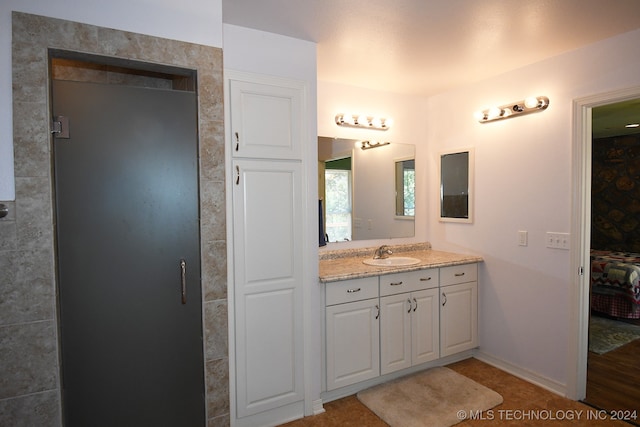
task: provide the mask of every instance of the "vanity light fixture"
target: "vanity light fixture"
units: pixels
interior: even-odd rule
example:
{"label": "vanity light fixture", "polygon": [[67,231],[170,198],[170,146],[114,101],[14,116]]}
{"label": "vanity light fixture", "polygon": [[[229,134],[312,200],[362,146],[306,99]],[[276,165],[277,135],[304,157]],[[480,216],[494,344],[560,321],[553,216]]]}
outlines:
{"label": "vanity light fixture", "polygon": [[372,116],[368,116],[364,114],[356,115],[346,114],[340,113],[335,116],[335,121],[337,125],[341,126],[362,128],[387,131],[391,124],[391,120],[386,118],[377,118]]}
{"label": "vanity light fixture", "polygon": [[475,113],[476,119],[481,123],[486,123],[492,121],[519,116],[531,113],[545,110],[549,105],[549,98],[545,96],[539,96],[537,97],[531,97],[521,101],[504,105],[498,107],[494,107]]}
{"label": "vanity light fixture", "polygon": [[365,150],[380,147],[391,144],[388,142],[364,141],[360,141],[356,143],[356,147]]}

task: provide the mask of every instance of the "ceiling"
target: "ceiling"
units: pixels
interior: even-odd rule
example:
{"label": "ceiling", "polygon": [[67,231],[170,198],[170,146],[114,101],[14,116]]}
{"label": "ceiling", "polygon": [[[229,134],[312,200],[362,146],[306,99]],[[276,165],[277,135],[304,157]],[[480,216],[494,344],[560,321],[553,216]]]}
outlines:
{"label": "ceiling", "polygon": [[[223,22],[310,41],[317,42],[317,80],[391,92],[429,96],[495,76],[625,32],[640,28],[640,0],[528,0],[518,1],[494,0],[222,0]],[[625,133],[638,133],[640,129],[625,129],[624,124],[640,121],[640,102],[633,102],[607,108],[603,107],[594,110],[594,136],[601,137]]]}
{"label": "ceiling", "polygon": [[628,101],[596,107],[592,109],[592,134],[594,139],[633,134],[640,133],[640,126],[629,128],[625,126],[632,124],[640,125],[640,98]]}
{"label": "ceiling", "polygon": [[223,22],[311,41],[317,42],[318,80],[393,92],[428,96],[488,78],[640,27],[640,0],[531,0],[517,1],[495,0],[222,0]]}

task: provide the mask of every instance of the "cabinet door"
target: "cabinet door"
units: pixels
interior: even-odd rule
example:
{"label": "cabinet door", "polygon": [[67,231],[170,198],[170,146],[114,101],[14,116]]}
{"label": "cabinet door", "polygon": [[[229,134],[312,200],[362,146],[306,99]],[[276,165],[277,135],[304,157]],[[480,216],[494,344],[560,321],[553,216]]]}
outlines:
{"label": "cabinet door", "polygon": [[411,354],[411,321],[412,301],[409,293],[404,293],[380,298],[381,307],[380,318],[381,329],[380,334],[381,370],[381,374],[385,374],[409,367],[412,365]]}
{"label": "cabinet door", "polygon": [[355,302],[330,306],[326,308],[326,340],[327,362],[327,389],[331,390],[376,377],[380,375],[379,342],[379,313],[378,298]]}
{"label": "cabinet door", "polygon": [[235,80],[230,80],[229,94],[230,100],[232,156],[237,157],[270,158],[279,159],[300,159],[303,144],[304,132],[301,119],[304,93],[302,86],[298,86],[293,82],[282,82],[278,81],[271,84],[266,84]]}
{"label": "cabinet door", "polygon": [[457,353],[466,350],[477,347],[477,282],[469,282],[460,284],[441,287],[440,304],[441,350],[442,357]]}
{"label": "cabinet door", "polygon": [[439,325],[438,288],[413,292],[411,296],[413,306],[411,316],[412,344],[412,364],[418,364],[437,359],[439,356]]}
{"label": "cabinet door", "polygon": [[302,255],[302,222],[299,204],[301,199],[301,167],[300,162],[235,160],[233,164],[234,176],[232,195],[233,200],[235,313],[235,324],[237,412],[242,417],[302,400],[303,396]]}

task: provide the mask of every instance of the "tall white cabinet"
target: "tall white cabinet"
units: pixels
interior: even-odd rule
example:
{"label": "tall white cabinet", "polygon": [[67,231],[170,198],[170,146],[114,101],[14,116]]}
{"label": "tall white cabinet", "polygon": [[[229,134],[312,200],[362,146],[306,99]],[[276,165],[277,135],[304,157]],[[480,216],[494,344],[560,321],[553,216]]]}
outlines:
{"label": "tall white cabinet", "polygon": [[304,414],[303,284],[304,202],[302,149],[305,125],[303,111],[305,86],[298,82],[259,76],[232,76],[227,79],[229,123],[227,134],[231,170],[229,175],[232,204],[232,260],[233,294],[231,347],[234,357],[232,374],[232,415],[236,415],[233,425],[259,425],[263,423],[275,423]]}

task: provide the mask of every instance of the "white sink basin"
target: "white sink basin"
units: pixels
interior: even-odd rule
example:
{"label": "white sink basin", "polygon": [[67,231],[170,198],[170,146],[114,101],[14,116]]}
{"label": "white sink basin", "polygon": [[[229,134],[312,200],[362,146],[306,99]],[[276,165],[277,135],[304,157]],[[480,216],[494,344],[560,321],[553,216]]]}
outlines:
{"label": "white sink basin", "polygon": [[416,258],[410,257],[404,257],[398,256],[396,257],[390,257],[382,259],[367,259],[363,260],[363,264],[374,266],[389,267],[408,266],[417,264],[421,262],[421,260]]}

